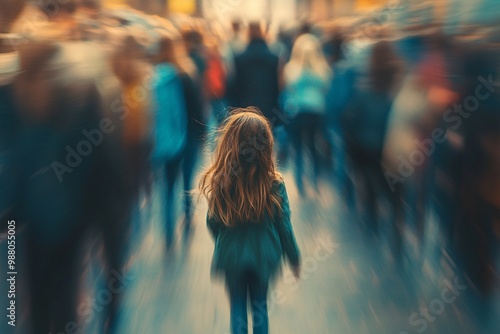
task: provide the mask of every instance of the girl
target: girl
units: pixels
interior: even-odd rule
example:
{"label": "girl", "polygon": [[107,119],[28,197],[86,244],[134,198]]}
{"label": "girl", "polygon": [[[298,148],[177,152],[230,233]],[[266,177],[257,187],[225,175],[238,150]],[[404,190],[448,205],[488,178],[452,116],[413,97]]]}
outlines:
{"label": "girl", "polygon": [[295,277],[299,278],[300,268],[300,258],[290,220],[290,208],[284,183],[281,176],[276,170],[276,163],[273,156],[273,138],[269,122],[257,109],[251,108],[235,109],[221,127],[215,153],[214,163],[202,176],[200,183],[200,190],[207,199],[209,206],[207,218],[208,227],[215,241],[215,248],[212,265],[215,273],[225,277],[229,294],[231,314],[231,334],[243,334],[248,332],[247,317],[247,290],[249,293],[253,316],[253,334],[268,334],[267,294],[269,281],[278,273],[282,256],[286,258],[291,266]]}
{"label": "girl", "polygon": [[[320,156],[326,156],[329,163],[331,159],[331,146],[326,124],[326,97],[330,81],[331,72],[322,51],[321,44],[317,38],[310,34],[304,34],[295,41],[290,60],[284,68],[284,80],[285,86],[283,98],[284,109],[291,119],[288,129],[290,140],[294,148],[296,164],[295,176],[297,187],[302,196],[304,194],[303,179],[304,167],[303,155],[304,145],[311,153],[314,176],[312,181],[316,189],[320,166]],[[323,153],[320,149],[322,143],[318,142],[318,138],[322,139],[325,148]]]}

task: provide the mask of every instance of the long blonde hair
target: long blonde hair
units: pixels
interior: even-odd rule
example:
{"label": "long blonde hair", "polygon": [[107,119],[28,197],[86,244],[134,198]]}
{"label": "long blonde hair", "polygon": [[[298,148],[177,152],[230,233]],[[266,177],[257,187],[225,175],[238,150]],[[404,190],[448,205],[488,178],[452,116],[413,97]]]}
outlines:
{"label": "long blonde hair", "polygon": [[284,70],[285,80],[288,83],[293,81],[299,77],[304,71],[308,71],[321,77],[326,81],[332,73],[325,58],[322,49],[321,44],[317,38],[310,34],[304,34],[297,38],[293,46],[290,60],[286,65]]}
{"label": "long blonde hair", "polygon": [[278,194],[272,191],[274,182],[281,179],[281,175],[276,171],[276,163],[273,152],[274,140],[269,122],[255,107],[235,109],[218,131],[219,133],[213,163],[203,174],[199,186],[201,193],[207,198],[209,207],[208,216],[217,218],[228,226],[233,226],[239,223],[253,222],[258,223],[267,216],[273,216],[276,209],[281,210],[281,200]]}

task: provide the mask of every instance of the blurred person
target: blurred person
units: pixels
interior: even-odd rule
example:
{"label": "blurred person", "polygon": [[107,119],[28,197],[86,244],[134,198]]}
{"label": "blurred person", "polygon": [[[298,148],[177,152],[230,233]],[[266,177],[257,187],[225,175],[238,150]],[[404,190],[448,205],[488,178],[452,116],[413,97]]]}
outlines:
{"label": "blurred person", "polygon": [[290,209],[285,185],[281,176],[276,170],[276,166],[273,156],[273,134],[268,120],[254,108],[235,109],[220,129],[213,164],[203,173],[199,187],[203,195],[207,198],[209,206],[206,223],[215,242],[215,247],[212,265],[213,273],[224,277],[229,295],[231,314],[231,334],[248,333],[247,312],[247,299],[250,299],[253,317],[253,334],[264,334],[269,332],[268,326],[267,298],[269,282],[278,274],[282,257],[288,261],[296,278],[300,276],[300,257],[290,219]]}
{"label": "blurred person", "polygon": [[[458,248],[459,262],[478,295],[485,300],[492,296],[497,278],[496,258],[498,254],[498,224],[500,220],[500,156],[498,146],[500,142],[500,115],[498,108],[500,97],[497,90],[498,84],[498,59],[497,51],[490,51],[483,48],[475,48],[466,53],[464,58],[463,73],[464,80],[460,95],[464,99],[471,96],[478,98],[480,93],[483,97],[475,110],[470,113],[466,110],[469,117],[461,119],[461,127],[456,129],[462,140],[458,142],[461,153],[460,161],[459,182],[457,188],[458,204],[455,208],[456,233],[455,238]],[[454,113],[453,124],[456,128],[458,113]],[[478,77],[482,84],[482,89],[478,90]],[[490,83],[484,86],[487,79]]]}
{"label": "blurred person", "polygon": [[[166,186],[165,217],[166,246],[168,250],[172,249],[175,241],[175,230],[176,224],[174,187],[182,168],[183,159],[187,159],[186,154],[188,141],[195,139],[195,134],[190,133],[191,139],[188,135],[188,119],[193,116],[188,114],[188,107],[191,112],[199,113],[200,97],[196,92],[195,84],[177,57],[175,49],[175,43],[171,36],[163,36],[160,41],[158,59],[155,69],[155,77],[153,89],[154,111],[154,127],[155,147],[153,155],[154,163],[165,169]],[[190,212],[190,201],[187,193],[185,209]],[[189,181],[184,172],[184,187],[189,187]]]}
{"label": "blurred person", "polygon": [[228,92],[229,106],[238,107],[257,106],[268,120],[273,120],[273,127],[279,126],[280,121],[275,115],[279,105],[278,101],[280,92],[281,70],[278,57],[270,51],[265,40],[263,28],[260,23],[254,22],[249,25],[249,37],[250,41],[245,51],[235,57],[235,74],[228,86]]}
{"label": "blurred person", "polygon": [[326,97],[326,122],[332,133],[334,149],[333,148],[335,165],[334,170],[335,176],[346,200],[350,205],[354,197],[354,187],[348,176],[346,157],[346,151],[344,134],[349,130],[342,127],[342,117],[346,110],[354,95],[357,78],[357,72],[344,53],[346,38],[342,32],[337,29],[324,45],[325,55],[333,72]]}
{"label": "blurred person", "polygon": [[[310,151],[312,159],[313,176],[312,180],[316,189],[318,180],[322,155],[331,158],[331,147],[326,126],[326,106],[325,101],[331,74],[330,69],[323,55],[319,40],[310,34],[304,34],[297,39],[292,50],[291,58],[284,70],[284,110],[291,121],[287,128],[289,137],[295,151],[295,181],[300,193],[304,194],[303,180],[304,166],[304,148]],[[324,150],[320,151],[322,146]]]}
{"label": "blurred person", "polygon": [[464,260],[464,268],[467,275],[472,281],[481,297],[490,298],[495,289],[497,278],[498,265],[496,265],[499,241],[498,227],[500,220],[500,156],[498,148],[500,144],[500,116],[494,106],[498,104],[500,100],[498,94],[482,110],[482,114],[472,121],[471,128],[467,130],[465,137],[465,156],[461,187],[459,191],[462,215],[459,216],[460,244],[460,254]]}
{"label": "blurred person", "polygon": [[328,111],[328,123],[337,133],[340,129],[340,119],[346,107],[351,100],[355,89],[356,77],[357,73],[354,67],[350,64],[350,60],[346,58],[344,51],[346,42],[346,37],[339,31],[335,31],[332,36],[328,39],[324,46],[325,56],[334,75],[331,76],[331,81],[327,95],[326,103]]}
{"label": "blurred person", "polygon": [[[73,27],[75,6],[67,3],[52,14],[50,23],[33,36],[33,41],[20,47],[21,73],[15,83],[15,96],[22,124],[16,148],[16,193],[15,212],[27,227],[28,248],[27,255],[30,283],[32,328],[35,333],[66,331],[68,323],[80,325],[80,314],[77,306],[83,269],[82,260],[87,236],[95,237],[95,232],[103,241],[102,260],[105,280],[110,281],[116,272],[124,273],[130,236],[129,231],[130,215],[135,199],[144,160],[141,155],[146,126],[139,106],[131,103],[130,90],[124,98],[122,88],[112,72],[107,54],[93,42],[81,42],[69,27]],[[125,290],[119,289],[103,309],[103,332],[112,333],[117,331],[118,312]],[[127,64],[128,77],[120,76],[123,84],[134,82],[135,68]],[[106,88],[97,84],[102,80],[107,82]],[[121,118],[122,106],[128,113]],[[126,49],[133,58],[134,50]],[[119,105],[126,99],[128,106]],[[114,63],[120,68],[123,62]]]}
{"label": "blurred person", "polygon": [[[104,280],[111,281],[115,272],[125,274],[130,234],[131,215],[144,174],[147,151],[147,99],[138,101],[132,90],[136,89],[142,75],[136,64],[141,55],[140,48],[129,39],[117,54],[130,56],[132,60],[116,57],[110,66],[108,55],[92,41],[82,42],[66,27],[71,26],[77,8],[68,3],[51,17],[52,23],[40,30],[31,42],[21,48],[21,63],[23,71],[16,83],[16,96],[23,121],[23,128],[18,147],[20,168],[17,177],[18,187],[17,208],[22,221],[28,225],[29,235],[28,262],[30,267],[31,301],[34,332],[65,331],[68,323],[77,323],[80,327],[80,311],[76,307],[82,272],[82,259],[87,235],[102,237],[103,251],[100,255],[104,271]],[[99,325],[104,333],[117,333],[118,313],[126,289],[118,289],[103,309],[103,323]],[[102,80],[106,82],[106,86],[98,85]]]}
{"label": "blurred person", "polygon": [[[150,125],[150,97],[141,89],[148,71],[143,48],[132,36],[127,36],[115,46],[110,54],[103,49],[96,48],[97,42],[85,41],[81,43],[94,48],[94,54],[98,49],[105,61],[105,65],[99,66],[98,59],[88,57],[96,71],[93,78],[97,82],[107,82],[99,87],[99,97],[101,122],[110,122],[111,131],[103,132],[102,143],[97,145],[95,154],[97,160],[94,165],[94,176],[88,180],[93,194],[86,199],[90,209],[86,217],[94,226],[90,236],[91,240],[96,237],[102,239],[102,252],[89,255],[97,257],[102,268],[104,282],[114,282],[116,273],[126,277],[128,273],[128,263],[131,255],[134,229],[140,223],[134,215],[139,209],[139,199],[141,191],[147,195],[150,191],[150,176],[149,157],[151,150]],[[102,322],[97,325],[102,333],[117,334],[120,323],[120,312],[126,291],[125,286],[121,286],[112,293],[112,298],[103,309]],[[95,130],[91,132],[96,140],[100,137]],[[95,282],[99,287],[99,281]]]}
{"label": "blurred person", "polygon": [[19,130],[20,121],[15,102],[13,91],[13,83],[20,71],[20,60],[19,53],[14,46],[14,41],[17,41],[17,36],[13,34],[9,34],[11,28],[24,9],[25,5],[25,1],[19,1],[17,2],[4,2],[0,4],[0,158],[0,217],[2,221],[0,230],[6,228],[7,216],[13,205],[12,191],[15,184],[11,175],[14,171],[8,169],[13,166],[11,163],[16,141],[15,139]]}
{"label": "blurred person", "polygon": [[205,75],[207,68],[206,51],[205,47],[204,40],[202,33],[196,29],[190,28],[183,32],[183,37],[186,48],[189,56],[195,65],[197,70],[197,74],[200,80],[202,81]]}
{"label": "blurred person", "polygon": [[[183,44],[180,44],[179,55],[186,63],[189,59],[195,66],[195,72],[191,72],[191,78],[193,79],[196,86],[200,90],[202,98],[201,101],[202,113],[195,120],[205,125],[205,120],[208,119],[209,103],[209,96],[214,93],[208,91],[209,89],[206,85],[208,65],[208,52],[205,38],[201,31],[201,27],[195,27],[197,26],[182,31]],[[194,21],[200,26],[202,22]]]}
{"label": "blurred person", "polygon": [[[83,147],[81,143],[86,139],[81,129],[99,129],[101,115],[99,96],[92,71],[80,71],[90,59],[81,59],[78,54],[95,52],[90,45],[69,44],[51,37],[65,35],[52,26],[54,34],[46,35],[44,31],[32,42],[19,46],[19,56],[20,72],[13,83],[12,95],[20,121],[12,161],[15,186],[13,206],[13,214],[26,229],[28,278],[29,282],[31,327],[33,333],[63,332],[68,323],[78,321],[77,309],[79,282],[83,270],[81,258],[84,238],[90,226],[88,213],[96,209],[89,206],[88,200],[94,192],[95,165],[99,154],[88,154],[90,142]],[[64,6],[60,14],[67,17],[69,13]],[[84,157],[80,156],[77,150],[84,150]]]}
{"label": "blurred person", "polygon": [[448,111],[452,105],[446,105],[439,101],[448,102],[448,96],[456,94],[455,100],[459,100],[459,93],[463,84],[463,76],[457,74],[463,72],[463,52],[461,47],[456,43],[455,39],[446,39],[441,32],[435,32],[428,36],[422,36],[422,47],[426,51],[421,55],[422,61],[417,64],[424,80],[430,88],[432,99],[439,107],[425,115],[419,123],[420,140],[424,142],[428,138],[432,138],[432,131],[439,128],[446,130],[446,136],[442,143],[436,143],[434,154],[427,160],[425,168],[422,172],[420,186],[416,188],[418,192],[417,205],[417,213],[421,220],[426,211],[434,210],[437,216],[442,238],[444,245],[442,249],[453,257],[456,213],[456,204],[459,198],[458,193],[462,148],[460,144],[463,140],[462,129],[454,129],[456,124],[450,124]]}
{"label": "blurred person", "polygon": [[[140,230],[139,212],[142,206],[150,199],[152,183],[152,174],[150,162],[150,156],[152,151],[153,139],[151,135],[152,119],[152,97],[146,80],[150,78],[152,69],[145,46],[139,43],[139,38],[133,35],[117,36],[115,44],[105,46],[106,50],[110,52],[111,64],[114,74],[119,82],[120,93],[117,99],[122,103],[110,102],[115,112],[119,111],[123,113],[117,121],[120,125],[120,131],[116,135],[121,137],[119,142],[125,160],[122,167],[126,180],[122,180],[127,188],[126,194],[131,201],[132,215],[124,228],[135,234]],[[102,78],[104,83],[110,80]],[[118,224],[115,228],[121,228]],[[115,241],[111,238],[110,243]]]}
{"label": "blurred person", "polygon": [[417,25],[410,25],[401,30],[399,38],[395,42],[401,55],[405,62],[408,67],[412,67],[418,64],[422,59],[425,53],[425,36],[420,32],[424,27]]}
{"label": "blurred person", "polygon": [[79,7],[79,0],[70,0],[59,3],[55,3],[51,0],[41,0],[36,3],[38,8],[47,18],[47,24],[40,26],[40,28],[35,30],[35,38],[40,38],[56,40],[66,40],[64,41],[76,40],[80,38],[79,33],[77,20],[75,15]]}
{"label": "blurred person", "polygon": [[149,187],[148,182],[148,167],[147,163],[151,150],[151,139],[149,134],[151,113],[150,115],[151,101],[150,95],[142,87],[147,74],[151,71],[145,50],[137,41],[133,36],[127,36],[121,45],[115,51],[112,61],[114,71],[122,86],[123,92],[123,101],[126,112],[126,116],[123,120],[123,141],[129,153],[130,181],[133,186],[132,193],[138,194],[140,187]]}
{"label": "blurred person", "polygon": [[[419,82],[427,89],[428,103],[425,111],[422,116],[416,123],[416,133],[418,141],[423,142],[428,138],[432,138],[432,132],[439,124],[443,118],[443,114],[447,108],[457,97],[451,81],[451,72],[453,61],[452,54],[448,54],[452,44],[440,32],[434,31],[424,37],[424,48],[425,52],[420,61],[416,66],[416,71],[419,76]],[[426,215],[429,208],[428,203],[432,193],[432,179],[435,173],[435,157],[428,157],[424,163],[417,170],[416,198],[415,219],[419,233],[423,234]]]}
{"label": "blurred person", "polygon": [[314,31],[313,26],[310,22],[306,21],[302,21],[304,22],[301,22],[297,30],[296,36],[295,37],[295,41],[300,37],[303,35],[312,35]]}
{"label": "blurred person", "polygon": [[[24,9],[26,5],[26,1],[21,0],[14,2],[8,2],[3,3],[1,8],[0,15],[0,33],[5,34],[10,32],[12,27],[19,17]],[[1,53],[6,53],[3,49]],[[5,46],[2,42],[2,46],[5,47]],[[6,36],[2,36],[3,39]]]}
{"label": "blurred person", "polygon": [[280,64],[286,64],[290,59],[291,48],[289,48],[286,42],[287,37],[285,33],[282,29],[278,29],[273,35],[271,40],[270,47],[271,51],[276,54],[279,58],[280,60]]}
{"label": "blurred person", "polygon": [[[183,93],[187,115],[187,140],[184,152],[184,158],[182,167],[184,186],[184,236],[188,236],[192,225],[192,199],[190,195],[192,184],[199,162],[207,131],[206,101],[202,79],[197,75],[196,64],[189,55],[184,41],[179,41],[176,46],[176,52],[174,54],[177,60],[176,67],[181,80]],[[220,72],[216,71],[219,76],[223,74]],[[222,89],[220,85],[218,89]]]}
{"label": "blurred person", "polygon": [[[401,255],[402,239],[404,231],[404,218],[412,217],[414,225],[414,231],[418,240],[417,253],[422,256],[423,240],[426,223],[426,212],[428,211],[429,187],[433,172],[432,157],[434,150],[429,148],[429,140],[435,145],[443,141],[435,131],[440,119],[444,118],[448,107],[456,101],[457,96],[448,78],[449,68],[446,54],[447,46],[439,43],[439,35],[432,34],[427,30],[422,30],[422,34],[427,47],[417,63],[408,65],[400,88],[395,98],[390,114],[383,154],[384,158],[385,177],[393,195],[393,204],[396,208],[398,218],[394,229],[396,240],[394,244],[396,254]],[[411,201],[417,204],[411,207],[412,212],[405,212],[406,217],[402,215],[403,203],[412,192],[414,196]]]}
{"label": "blurred person", "polygon": [[97,40],[104,41],[108,36],[101,17],[102,9],[101,0],[81,0],[81,4],[77,13],[79,34],[82,40]]}
{"label": "blurred person", "polygon": [[236,20],[231,22],[232,35],[230,41],[229,39],[229,44],[232,54],[236,56],[244,51],[247,44],[246,39],[244,35],[242,27],[242,23]]}
{"label": "blurred person", "polygon": [[207,67],[204,80],[204,85],[211,109],[212,116],[216,120],[217,124],[221,124],[226,116],[226,104],[225,99],[226,91],[227,73],[223,57],[222,57],[217,40],[213,37],[207,46]]}
{"label": "blurred person", "polygon": [[[235,62],[234,64],[235,57],[245,50],[247,43],[243,33],[242,24],[240,21],[231,21],[231,29],[229,32],[224,29],[219,29],[217,34],[215,34],[218,39],[218,49],[223,63],[225,75],[225,85],[233,81],[235,73]],[[227,106],[227,99],[224,104]]]}
{"label": "blurred person", "polygon": [[345,39],[346,38],[344,30],[339,27],[334,27],[331,32],[327,35],[323,45],[323,51],[327,60],[329,64],[334,64],[343,60],[345,57],[343,50],[344,49]]}
{"label": "blurred person", "polygon": [[[344,126],[346,146],[355,173],[361,180],[363,195],[363,207],[366,211],[364,218],[371,231],[378,234],[379,216],[377,209],[377,199],[381,191],[387,187],[381,163],[384,143],[389,115],[391,108],[398,74],[400,70],[399,61],[392,44],[387,41],[380,41],[374,45],[371,51],[368,79],[366,85],[357,88],[344,115]],[[391,194],[388,190],[385,194]]]}

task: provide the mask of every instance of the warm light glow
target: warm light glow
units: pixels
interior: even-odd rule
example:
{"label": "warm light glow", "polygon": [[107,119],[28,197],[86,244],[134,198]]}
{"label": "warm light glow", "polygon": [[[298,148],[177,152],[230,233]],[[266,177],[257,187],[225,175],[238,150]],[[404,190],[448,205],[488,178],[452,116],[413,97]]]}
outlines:
{"label": "warm light glow", "polygon": [[196,10],[196,0],[169,0],[168,2],[167,0],[168,8],[169,12],[178,13],[189,14],[193,14]]}
{"label": "warm light glow", "polygon": [[387,3],[387,1],[383,0],[357,0],[356,3],[356,8],[359,10],[368,10],[373,9],[377,7],[380,7]]}

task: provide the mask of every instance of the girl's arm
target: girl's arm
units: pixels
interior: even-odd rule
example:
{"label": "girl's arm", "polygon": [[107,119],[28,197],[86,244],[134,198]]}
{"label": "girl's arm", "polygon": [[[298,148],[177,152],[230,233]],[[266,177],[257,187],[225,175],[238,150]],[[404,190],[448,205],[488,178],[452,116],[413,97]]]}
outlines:
{"label": "girl's arm", "polygon": [[276,222],[276,227],[278,232],[282,247],[283,252],[286,258],[292,267],[297,268],[300,264],[300,254],[295,238],[290,218],[291,214],[287,192],[285,186],[283,182],[281,182],[278,189],[280,197],[282,198],[282,212],[278,219],[279,221]]}

